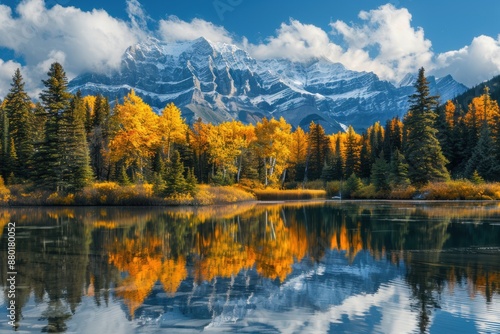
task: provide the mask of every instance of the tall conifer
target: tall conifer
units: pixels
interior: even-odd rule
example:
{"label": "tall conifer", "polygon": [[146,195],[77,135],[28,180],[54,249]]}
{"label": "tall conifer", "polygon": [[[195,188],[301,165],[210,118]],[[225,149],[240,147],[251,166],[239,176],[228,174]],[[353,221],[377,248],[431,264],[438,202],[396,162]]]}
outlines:
{"label": "tall conifer", "polygon": [[405,138],[404,147],[405,156],[409,166],[409,177],[412,183],[416,185],[424,185],[430,181],[442,181],[448,179],[449,175],[446,166],[447,161],[442,152],[440,144],[436,136],[437,131],[435,127],[436,114],[433,110],[437,104],[437,96],[431,96],[428,83],[423,68],[420,68],[417,81],[415,85],[416,92],[410,96],[409,100],[410,104],[410,108],[405,118],[404,123]]}

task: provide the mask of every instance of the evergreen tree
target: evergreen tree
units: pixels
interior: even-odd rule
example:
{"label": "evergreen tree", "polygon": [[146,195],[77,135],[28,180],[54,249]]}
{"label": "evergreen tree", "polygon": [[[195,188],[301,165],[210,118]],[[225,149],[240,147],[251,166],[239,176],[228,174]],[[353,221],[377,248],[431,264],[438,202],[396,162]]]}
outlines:
{"label": "evergreen tree", "polygon": [[365,179],[370,177],[372,166],[372,161],[370,151],[370,145],[366,134],[362,134],[362,144],[360,154],[360,177]]}
{"label": "evergreen tree", "polygon": [[311,180],[319,179],[324,165],[326,161],[326,159],[329,149],[329,140],[322,126],[313,122],[312,121],[309,127],[308,143],[309,147],[308,172],[308,179]]}
{"label": "evergreen tree", "polygon": [[42,80],[45,87],[40,96],[43,106],[47,114],[44,130],[44,139],[34,157],[35,163],[35,172],[33,180],[37,186],[50,190],[63,190],[67,185],[63,177],[63,157],[62,152],[68,152],[64,147],[65,138],[60,137],[60,128],[64,113],[68,111],[70,107],[71,95],[67,89],[67,78],[63,68],[59,63],[53,63],[48,72],[48,80]]}
{"label": "evergreen tree", "polygon": [[475,148],[474,149],[471,157],[467,163],[465,171],[465,175],[469,178],[473,176],[474,172],[477,172],[484,180],[489,181],[495,180],[500,171],[500,167],[495,159],[494,145],[488,125],[485,121],[481,130],[479,140]]}
{"label": "evergreen tree", "polygon": [[184,166],[181,160],[179,152],[175,150],[172,155],[167,167],[165,180],[166,184],[164,195],[167,196],[171,196],[185,193],[187,186],[186,180],[184,176]]}
{"label": "evergreen tree", "polygon": [[437,103],[437,98],[430,95],[428,83],[424,73],[424,69],[420,68],[417,81],[415,85],[416,92],[409,97],[410,108],[404,122],[404,127],[406,135],[405,142],[405,156],[409,165],[409,177],[412,183],[416,185],[423,185],[431,181],[440,181],[448,179],[449,175],[446,166],[447,161],[443,154],[438,140],[436,137],[435,121],[436,115],[433,109]]}
{"label": "evergreen tree", "polygon": [[390,165],[390,173],[389,180],[392,187],[407,187],[410,183],[408,176],[408,171],[409,167],[405,160],[404,156],[400,152],[397,148],[392,155]]}
{"label": "evergreen tree", "polygon": [[340,137],[338,137],[335,143],[335,152],[333,155],[332,161],[332,165],[333,173],[332,171],[333,176],[333,180],[339,180],[343,179],[344,171],[344,161],[342,156],[341,151]]}
{"label": "evergreen tree", "polygon": [[373,165],[371,173],[371,181],[377,191],[382,190],[386,190],[390,189],[389,182],[389,166],[382,156],[377,159]]}
{"label": "evergreen tree", "polygon": [[89,151],[92,169],[97,180],[102,181],[107,179],[110,171],[110,164],[106,156],[106,152],[108,151],[109,141],[109,131],[110,133],[109,125],[110,109],[108,100],[101,95],[98,95],[95,100],[93,108],[94,113],[91,119],[91,129],[88,140],[89,142]]}
{"label": "evergreen tree", "polygon": [[34,152],[33,139],[33,114],[31,110],[31,101],[24,89],[24,83],[23,78],[19,69],[17,69],[12,79],[11,87],[5,101],[5,110],[9,119],[9,135],[17,155],[15,159],[11,156],[12,170],[16,177],[25,180],[29,177],[32,164],[32,157]]}
{"label": "evergreen tree", "polygon": [[71,101],[70,108],[64,112],[60,123],[59,132],[61,155],[61,177],[60,184],[63,191],[78,191],[91,182],[93,174],[90,165],[90,160],[85,128],[85,106],[79,94],[77,94]]}
{"label": "evergreen tree", "polygon": [[343,196],[347,197],[348,198],[352,197],[353,194],[363,186],[363,184],[360,178],[358,177],[353,173],[346,181],[345,184],[343,191]]}

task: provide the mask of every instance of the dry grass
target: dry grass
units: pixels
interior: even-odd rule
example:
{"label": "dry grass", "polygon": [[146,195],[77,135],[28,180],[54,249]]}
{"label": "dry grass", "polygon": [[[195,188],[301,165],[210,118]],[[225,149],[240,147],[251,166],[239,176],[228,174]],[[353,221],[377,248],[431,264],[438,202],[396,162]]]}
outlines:
{"label": "dry grass", "polygon": [[321,198],[326,198],[326,190],[308,189],[282,190],[272,189],[266,189],[264,190],[253,190],[258,200],[263,200],[267,201],[278,200],[299,200]]}
{"label": "dry grass", "polygon": [[431,183],[421,189],[420,192],[424,199],[431,200],[500,200],[500,183],[493,183],[475,184],[467,180],[454,180],[452,181],[436,183]]}

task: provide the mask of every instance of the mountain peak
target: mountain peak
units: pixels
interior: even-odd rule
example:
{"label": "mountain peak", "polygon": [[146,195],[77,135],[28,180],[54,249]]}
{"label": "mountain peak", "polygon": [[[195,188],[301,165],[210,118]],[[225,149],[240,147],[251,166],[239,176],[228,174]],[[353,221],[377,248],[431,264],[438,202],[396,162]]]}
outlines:
{"label": "mountain peak", "polygon": [[[194,40],[167,43],[154,39],[149,39],[128,48],[124,54],[120,70],[108,75],[84,74],[71,81],[69,85],[72,91],[81,90],[83,94],[102,94],[113,100],[123,98],[131,88],[158,112],[170,101],[180,107],[186,120],[190,122],[200,117],[205,121],[214,123],[235,119],[254,123],[264,117],[283,117],[293,125],[307,125],[312,120],[321,123],[329,133],[343,130],[344,125],[353,125],[357,131],[362,131],[376,121],[382,122],[395,116],[402,116],[408,109],[408,97],[413,91],[414,75],[409,74],[396,86],[379,79],[375,74],[348,70],[342,64],[319,58],[304,62],[294,62],[284,59],[257,60],[253,58],[245,51],[233,44],[217,42],[217,44],[203,37]],[[445,100],[465,91],[465,87],[449,77],[430,82],[432,94],[441,93]]]}

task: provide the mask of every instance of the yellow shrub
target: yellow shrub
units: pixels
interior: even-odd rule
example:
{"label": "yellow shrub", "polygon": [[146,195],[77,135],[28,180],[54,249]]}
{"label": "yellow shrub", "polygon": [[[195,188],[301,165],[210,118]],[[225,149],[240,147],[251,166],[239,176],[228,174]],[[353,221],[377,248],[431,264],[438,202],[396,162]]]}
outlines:
{"label": "yellow shrub", "polygon": [[75,203],[75,195],[73,194],[62,195],[57,192],[50,194],[46,201],[48,203],[46,204],[55,205],[61,205],[65,206],[74,205]]}
{"label": "yellow shrub", "polygon": [[0,175],[0,204],[4,204],[8,202],[11,196],[10,197],[11,193],[10,190],[5,186],[3,178]]}

